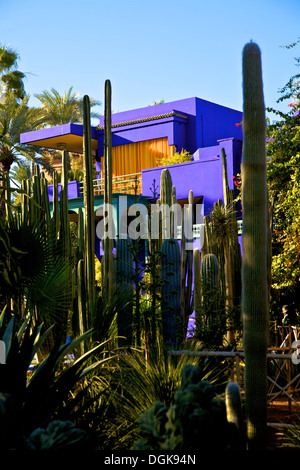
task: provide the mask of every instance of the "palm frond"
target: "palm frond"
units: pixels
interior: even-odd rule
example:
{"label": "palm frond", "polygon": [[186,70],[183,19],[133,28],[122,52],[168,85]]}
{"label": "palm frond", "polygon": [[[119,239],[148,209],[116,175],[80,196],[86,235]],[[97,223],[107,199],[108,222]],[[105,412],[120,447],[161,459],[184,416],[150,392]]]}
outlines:
{"label": "palm frond", "polygon": [[221,204],[215,204],[214,208],[210,215],[210,219],[212,231],[213,242],[218,242],[222,243],[222,240],[226,239],[229,240],[237,236],[237,232],[238,228],[237,223],[235,217],[233,217],[234,213],[230,207],[225,207]]}

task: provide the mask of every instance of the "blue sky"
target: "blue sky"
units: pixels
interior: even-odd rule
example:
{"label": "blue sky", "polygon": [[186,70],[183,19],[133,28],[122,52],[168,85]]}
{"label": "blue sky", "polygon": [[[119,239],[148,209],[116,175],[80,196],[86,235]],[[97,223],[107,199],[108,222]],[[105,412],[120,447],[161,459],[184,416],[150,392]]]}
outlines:
{"label": "blue sky", "polygon": [[[277,105],[278,91],[292,75],[300,72],[293,57],[300,56],[300,45],[290,50],[280,47],[296,41],[300,36],[300,0],[130,0],[52,0],[48,2],[37,0],[0,0],[0,42],[15,49],[20,54],[19,69],[27,74],[25,85],[27,93],[31,96],[30,105],[39,104],[33,95],[55,87],[61,94],[70,87],[81,96],[85,94],[104,102],[104,81],[109,78],[112,84],[112,106],[114,112],[143,107],[163,98],[166,102],[195,96],[242,111],[242,77],[241,60],[243,46],[250,40],[257,42],[262,52],[265,105],[287,110],[287,103]],[[96,110],[103,114],[103,105]]]}

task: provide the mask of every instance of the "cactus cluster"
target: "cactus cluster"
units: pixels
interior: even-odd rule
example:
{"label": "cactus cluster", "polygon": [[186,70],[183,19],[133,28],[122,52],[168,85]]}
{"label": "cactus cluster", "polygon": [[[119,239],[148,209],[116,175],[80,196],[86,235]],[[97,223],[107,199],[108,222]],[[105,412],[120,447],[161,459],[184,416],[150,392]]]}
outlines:
{"label": "cactus cluster", "polygon": [[175,393],[174,404],[167,408],[163,403],[157,402],[150,408],[140,415],[139,428],[140,437],[133,445],[132,450],[179,451],[198,450],[203,454],[218,450],[244,450],[244,436],[239,391],[231,382],[226,386],[226,401],[216,396],[213,386],[202,377],[202,368],[191,364],[183,367],[181,384]]}
{"label": "cactus cluster", "polygon": [[54,245],[56,252],[63,256],[68,267],[68,276],[65,280],[65,297],[70,310],[65,319],[65,329],[63,333],[67,334],[69,329],[68,322],[72,317],[72,327],[75,334],[89,330],[93,325],[93,314],[95,310],[95,276],[94,257],[95,243],[94,234],[95,230],[93,193],[92,186],[92,166],[89,103],[89,99],[86,95],[83,100],[83,113],[84,121],[83,146],[85,177],[84,186],[84,209],[78,209],[78,220],[77,247],[73,246],[71,235],[68,202],[68,151],[62,151],[62,166],[61,187],[59,192],[58,175],[54,170],[53,177],[53,195],[52,212],[50,206],[47,181],[44,174],[38,165],[34,165],[34,173],[31,179],[23,180],[21,185],[22,193],[19,218],[23,225],[41,222],[47,242]]}
{"label": "cactus cluster", "polygon": [[[216,201],[210,218],[204,217],[205,235],[201,251],[188,249],[187,244],[192,241],[191,227],[187,227],[187,220],[182,220],[181,240],[177,241],[177,229],[171,207],[176,205],[176,192],[168,169],[162,170],[160,196],[157,207],[161,215],[161,233],[158,241],[148,243],[150,254],[159,249],[161,256],[157,272],[160,278],[161,314],[164,346],[175,348],[185,340],[188,320],[194,308],[196,316],[196,334],[206,321],[212,323],[223,308],[230,314],[242,302],[243,338],[246,365],[245,381],[248,442],[254,447],[263,446],[266,428],[266,359],[269,282],[268,220],[265,142],[265,119],[260,50],[256,43],[248,43],[243,50],[243,97],[244,101],[243,124],[244,136],[242,170],[243,242],[243,261],[238,240],[234,196],[228,185],[226,155],[222,148],[224,201]],[[48,233],[54,235],[55,242],[66,259],[71,259],[73,266],[69,279],[72,288],[68,294],[75,314],[78,332],[82,333],[93,327],[96,300],[94,255],[95,238],[94,199],[92,180],[92,164],[90,110],[89,98],[85,95],[83,102],[84,208],[78,212],[77,248],[71,244],[70,222],[68,207],[68,154],[65,150],[62,155],[62,173],[60,199],[58,195],[58,179],[55,171],[53,177],[53,209],[51,215],[46,180],[37,165],[32,179],[22,182],[21,220],[25,225],[27,221],[42,220]],[[210,429],[211,417],[219,423],[223,433],[229,421],[237,430],[241,428],[239,392],[232,384],[226,390],[227,422],[224,418],[224,410],[214,398],[210,385],[199,380],[198,370],[184,370],[182,386],[176,396],[175,405],[169,409],[157,405],[142,419],[155,427],[157,449],[179,449],[189,441],[194,447],[217,428]],[[104,252],[102,263],[102,296],[110,300],[116,291],[127,292],[129,298],[133,296],[137,283],[133,283],[137,261],[133,257],[134,250],[129,239],[116,241],[116,256],[113,255],[113,239],[108,230],[109,224],[105,224],[103,244]],[[108,79],[105,84],[104,202],[105,219],[112,221],[112,192],[111,92],[111,85]],[[134,334],[132,301],[117,318],[119,335],[125,337],[126,344],[131,344]],[[235,323],[232,315],[227,325],[229,333],[226,340],[233,345]],[[201,415],[203,427],[191,436],[190,429],[194,431],[195,413]],[[188,211],[192,210],[194,193],[190,190]],[[8,224],[11,216],[8,203],[6,207]],[[147,442],[143,441],[136,446],[151,445]],[[140,319],[137,311],[135,320],[139,323]]]}
{"label": "cactus cluster", "polygon": [[[233,190],[230,189],[228,184],[226,154],[222,147],[223,181],[223,187],[224,201],[220,200],[216,201],[210,216],[204,216],[204,235],[201,253],[194,252],[194,305],[196,321],[196,337],[203,340],[203,333],[208,338],[205,329],[205,325],[221,330],[218,338],[213,336],[212,341],[219,341],[220,346],[225,341],[233,346],[235,340],[234,331],[239,325],[241,290],[241,251],[238,239],[238,229]],[[225,316],[227,325],[223,325]],[[208,273],[211,279],[208,284]],[[223,336],[226,329],[227,335]]]}

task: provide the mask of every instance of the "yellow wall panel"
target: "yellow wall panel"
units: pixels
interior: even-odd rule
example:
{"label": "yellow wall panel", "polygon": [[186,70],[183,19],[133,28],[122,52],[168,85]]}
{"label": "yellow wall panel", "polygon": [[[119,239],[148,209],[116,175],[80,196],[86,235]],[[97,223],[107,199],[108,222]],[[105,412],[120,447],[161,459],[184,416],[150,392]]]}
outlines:
{"label": "yellow wall panel", "polygon": [[174,155],[175,151],[174,146],[169,146],[167,138],[161,138],[118,146],[112,148],[113,176],[133,174],[141,172],[142,169],[150,168],[159,166],[159,159],[164,156],[169,156]]}

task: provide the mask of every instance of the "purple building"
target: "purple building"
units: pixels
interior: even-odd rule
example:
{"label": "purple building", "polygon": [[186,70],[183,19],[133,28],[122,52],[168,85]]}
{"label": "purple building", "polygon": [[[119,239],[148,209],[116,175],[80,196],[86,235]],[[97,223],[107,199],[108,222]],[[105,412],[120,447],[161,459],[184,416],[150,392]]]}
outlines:
{"label": "purple building", "polygon": [[[192,155],[191,161],[167,166],[170,172],[176,191],[177,202],[182,206],[187,203],[189,191],[193,191],[195,205],[201,202],[204,216],[209,214],[213,207],[214,202],[224,198],[223,187],[222,148],[224,148],[227,159],[227,170],[230,189],[236,189],[232,180],[240,171],[242,148],[242,112],[219,105],[199,98],[195,97],[181,100],[113,114],[112,119],[113,197],[113,213],[115,232],[118,236],[122,216],[135,201],[134,193],[139,194],[139,203],[145,204],[152,200],[154,180],[159,197],[161,172],[164,167],[160,163],[184,149]],[[56,127],[25,133],[20,136],[20,143],[60,150],[64,149],[74,153],[83,153],[83,125],[67,124]],[[104,147],[104,119],[100,118],[99,126],[92,127],[92,156],[95,160],[97,175],[94,185],[94,198],[95,220],[99,221],[103,202],[103,183],[101,172]],[[79,181],[71,181],[68,186],[69,208],[71,219],[76,221],[78,209],[84,205]],[[199,235],[199,226],[194,225],[193,247],[201,247]],[[100,240],[96,228],[96,241],[95,252],[100,260],[103,253]],[[49,195],[52,202],[53,188],[49,184]],[[191,317],[191,329],[194,323]]]}
{"label": "purple building", "polygon": [[[159,194],[160,175],[162,170],[161,159],[165,159],[184,149],[192,155],[191,161],[168,166],[176,192],[177,199],[180,204],[187,202],[189,191],[193,191],[195,204],[201,201],[204,205],[204,214],[209,214],[215,201],[223,198],[222,165],[221,148],[225,149],[227,160],[228,181],[231,189],[235,189],[233,179],[240,171],[242,147],[242,130],[240,124],[242,120],[242,112],[219,105],[199,98],[195,97],[112,114],[112,132],[113,184],[116,232],[118,233],[119,208],[118,195],[128,195],[128,202],[132,201],[135,185],[138,194],[142,195],[145,201],[153,196],[153,184],[154,180]],[[76,124],[67,124],[26,133],[20,135],[20,143],[30,144],[52,149],[64,149],[76,153],[82,153],[83,126]],[[95,194],[95,214],[103,202],[103,184],[101,173],[104,145],[104,118],[100,117],[99,126],[92,127],[92,155],[95,160],[97,178],[94,182]],[[79,182],[69,182],[69,210],[76,214],[82,204],[82,198]],[[49,196],[52,201],[52,188],[49,184]],[[100,253],[96,246],[96,252]]]}

